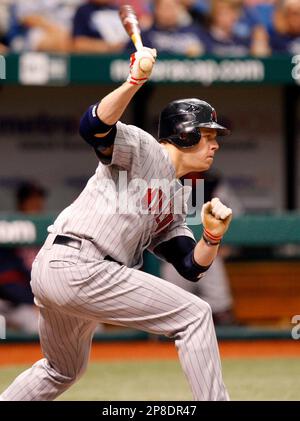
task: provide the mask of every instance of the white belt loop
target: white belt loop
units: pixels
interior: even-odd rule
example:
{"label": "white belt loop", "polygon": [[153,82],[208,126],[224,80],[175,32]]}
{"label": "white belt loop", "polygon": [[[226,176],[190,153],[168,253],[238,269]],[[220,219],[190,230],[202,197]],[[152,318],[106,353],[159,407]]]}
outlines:
{"label": "white belt loop", "polygon": [[51,233],[47,235],[47,237],[45,242],[43,246],[43,249],[47,250],[51,249],[53,242],[57,234]]}

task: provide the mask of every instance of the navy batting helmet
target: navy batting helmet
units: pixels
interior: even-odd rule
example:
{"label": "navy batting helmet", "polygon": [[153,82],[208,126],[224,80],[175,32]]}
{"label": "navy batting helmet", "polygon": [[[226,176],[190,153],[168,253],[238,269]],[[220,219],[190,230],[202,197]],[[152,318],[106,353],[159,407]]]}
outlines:
{"label": "navy batting helmet", "polygon": [[218,135],[226,135],[230,134],[230,131],[217,123],[217,115],[215,110],[211,105],[204,101],[194,98],[171,101],[163,110],[160,115],[159,122],[158,137],[159,141],[165,140],[173,144],[178,147],[187,148],[191,147],[199,143],[201,136],[200,132],[198,128],[216,129]]}

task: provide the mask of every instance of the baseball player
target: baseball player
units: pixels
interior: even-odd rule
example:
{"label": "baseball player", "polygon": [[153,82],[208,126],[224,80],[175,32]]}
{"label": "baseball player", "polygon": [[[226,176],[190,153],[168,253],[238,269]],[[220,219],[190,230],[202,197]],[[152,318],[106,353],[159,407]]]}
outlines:
{"label": "baseball player", "polygon": [[[140,68],[140,61],[149,58],[153,67],[156,57],[156,50],[144,47],[131,56],[130,72],[127,81],[96,104],[91,106],[83,116],[80,125],[80,134],[94,149],[100,161],[95,173],[77,199],[58,216],[53,225],[48,228],[49,234],[33,265],[31,285],[40,312],[39,329],[41,345],[44,357],[23,373],[2,393],[0,400],[53,400],[71,386],[84,372],[88,362],[93,333],[99,322],[126,326],[174,338],[182,367],[191,388],[195,400],[229,400],[228,394],[223,383],[219,353],[209,305],[201,299],[162,279],[140,271],[143,251],[149,249],[162,258],[172,263],[181,275],[191,281],[197,281],[209,267],[217,253],[220,242],[230,223],[232,211],[215,198],[202,206],[203,236],[197,243],[185,221],[186,205],[182,212],[174,212],[171,204],[184,188],[177,179],[192,171],[203,171],[209,168],[219,147],[216,139],[217,135],[226,135],[229,131],[217,123],[216,112],[208,103],[195,99],[173,101],[160,114],[159,143],[149,134],[134,126],[126,125],[119,121],[130,100],[147,80],[151,72],[145,73]],[[133,210],[128,205],[128,211],[124,213],[124,200],[130,205],[136,200],[139,180],[151,187],[152,179],[165,180],[175,187],[166,203],[164,192],[147,187],[145,196],[149,211]],[[127,185],[120,181],[125,172]],[[114,193],[112,189],[113,185],[119,186]]]}

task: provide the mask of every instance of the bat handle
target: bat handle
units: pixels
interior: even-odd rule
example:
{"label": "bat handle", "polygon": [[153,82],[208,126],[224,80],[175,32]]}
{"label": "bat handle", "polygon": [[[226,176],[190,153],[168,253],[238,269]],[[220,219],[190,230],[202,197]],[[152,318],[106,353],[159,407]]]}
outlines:
{"label": "bat handle", "polygon": [[134,45],[137,51],[143,48],[143,45],[140,34],[137,32],[135,33],[133,33],[131,37]]}
{"label": "bat handle", "polygon": [[[139,66],[142,71],[146,73],[148,73],[152,70],[153,64],[152,60],[149,58],[142,58],[139,63]],[[139,34],[132,34],[132,40],[135,46],[137,51],[143,48],[143,44],[141,38]]]}

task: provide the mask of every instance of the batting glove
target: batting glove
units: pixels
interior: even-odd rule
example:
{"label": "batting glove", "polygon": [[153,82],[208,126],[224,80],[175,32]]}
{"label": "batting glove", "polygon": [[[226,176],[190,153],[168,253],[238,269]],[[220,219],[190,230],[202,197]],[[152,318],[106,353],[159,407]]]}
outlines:
{"label": "batting glove", "polygon": [[[144,47],[134,53],[130,57],[130,72],[127,80],[130,84],[137,85],[142,85],[147,81],[150,76],[157,56],[156,49],[146,48],[148,47]],[[140,62],[144,59],[150,59],[152,62],[152,66],[149,72],[145,72],[141,69]]]}
{"label": "batting glove", "polygon": [[222,238],[226,232],[230,224],[232,217],[232,210],[224,205],[218,198],[213,198],[211,201],[204,204],[201,211],[201,217],[203,225],[203,237],[205,241],[209,244],[215,245],[219,244]]}

